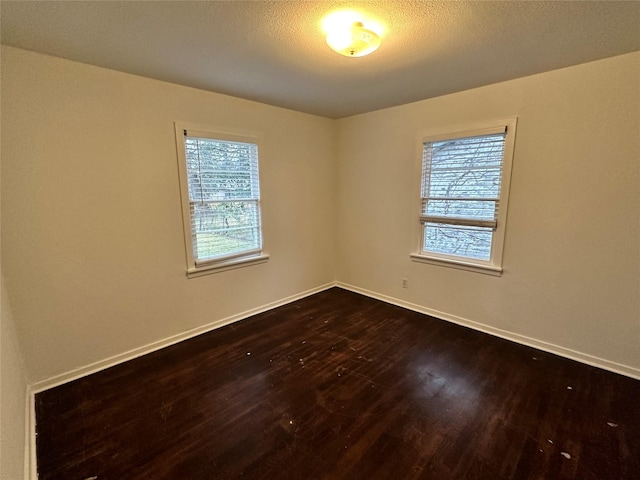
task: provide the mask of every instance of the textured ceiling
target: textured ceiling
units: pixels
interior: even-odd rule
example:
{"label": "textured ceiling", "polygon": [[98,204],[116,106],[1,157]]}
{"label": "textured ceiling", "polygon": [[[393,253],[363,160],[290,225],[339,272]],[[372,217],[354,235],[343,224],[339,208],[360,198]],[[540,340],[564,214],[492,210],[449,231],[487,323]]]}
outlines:
{"label": "textured ceiling", "polygon": [[[328,1],[156,1],[46,2],[1,1],[1,40],[3,44],[158,79],[333,118],[338,118],[423,99],[620,54],[640,50],[640,2],[538,2],[534,1],[494,2],[382,1],[350,2]],[[363,12],[386,27],[381,48],[368,57],[342,58],[327,47],[320,27],[323,16],[345,6]]]}

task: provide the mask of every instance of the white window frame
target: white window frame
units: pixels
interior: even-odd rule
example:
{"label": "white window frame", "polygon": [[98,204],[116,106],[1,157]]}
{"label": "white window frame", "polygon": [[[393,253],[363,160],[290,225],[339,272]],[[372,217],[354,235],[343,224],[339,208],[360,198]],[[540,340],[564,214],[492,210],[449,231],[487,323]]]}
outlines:
{"label": "white window frame", "polygon": [[491,253],[488,261],[468,257],[447,255],[424,250],[425,217],[422,213],[422,193],[420,197],[418,213],[419,232],[416,252],[409,255],[412,261],[456,268],[464,270],[498,276],[503,274],[503,254],[506,230],[506,225],[515,140],[517,121],[517,117],[506,120],[494,121],[476,125],[446,129],[428,132],[419,136],[419,148],[420,192],[422,191],[423,175],[423,151],[424,143],[493,134],[506,131],[505,140],[498,213],[495,222],[487,222],[487,226],[493,226]]}
{"label": "white window frame", "polygon": [[[223,141],[249,143],[257,145],[259,156],[261,151],[260,145],[261,141],[260,135],[244,132],[234,132],[212,127],[183,122],[175,122],[176,145],[179,173],[183,225],[187,268],[187,277],[191,278],[209,274],[266,262],[270,256],[264,252],[264,239],[262,223],[259,212],[259,227],[262,240],[261,248],[245,252],[204,260],[197,260],[194,255],[190,200],[188,186],[188,178],[184,136],[213,139]],[[258,184],[260,188],[260,178],[258,174]],[[258,199],[258,208],[260,211],[260,203]]]}

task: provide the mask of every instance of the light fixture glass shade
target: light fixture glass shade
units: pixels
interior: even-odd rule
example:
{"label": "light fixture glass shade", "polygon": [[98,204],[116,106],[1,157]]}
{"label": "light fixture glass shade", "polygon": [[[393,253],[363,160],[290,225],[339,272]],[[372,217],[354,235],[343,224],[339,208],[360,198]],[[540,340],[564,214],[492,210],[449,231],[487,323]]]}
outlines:
{"label": "light fixture glass shade", "polygon": [[329,31],[326,39],[327,43],[333,50],[342,55],[350,57],[358,57],[366,55],[374,51],[380,46],[381,40],[379,35],[373,31],[365,28],[362,22],[355,22],[345,28],[337,29],[333,29]]}

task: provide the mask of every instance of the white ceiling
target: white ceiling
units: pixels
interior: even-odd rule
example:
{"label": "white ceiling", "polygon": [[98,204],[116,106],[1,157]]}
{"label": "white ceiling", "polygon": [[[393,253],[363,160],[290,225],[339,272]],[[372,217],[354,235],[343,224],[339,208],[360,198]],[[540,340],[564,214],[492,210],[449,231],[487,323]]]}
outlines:
{"label": "white ceiling", "polygon": [[[157,79],[226,94],[332,118],[338,118],[397,105],[625,53],[640,50],[640,1],[539,2],[535,1],[469,2],[400,0],[396,1],[375,0],[355,2],[325,1],[125,1],[76,2],[66,1],[1,1],[1,43],[12,46]],[[380,49],[369,56],[358,58],[341,57],[327,47],[320,27],[323,16],[343,6],[362,11],[387,27]]]}

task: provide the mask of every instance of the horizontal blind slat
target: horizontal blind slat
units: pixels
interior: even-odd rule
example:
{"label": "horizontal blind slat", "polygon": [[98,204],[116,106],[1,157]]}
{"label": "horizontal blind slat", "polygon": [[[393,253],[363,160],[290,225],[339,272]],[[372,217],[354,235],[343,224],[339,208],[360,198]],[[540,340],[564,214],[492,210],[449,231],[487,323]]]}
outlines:
{"label": "horizontal blind slat", "polygon": [[420,219],[422,223],[436,223],[452,225],[469,226],[473,226],[490,228],[495,229],[497,226],[497,222],[494,220],[481,220],[469,218],[446,217],[442,216],[421,215]]}

